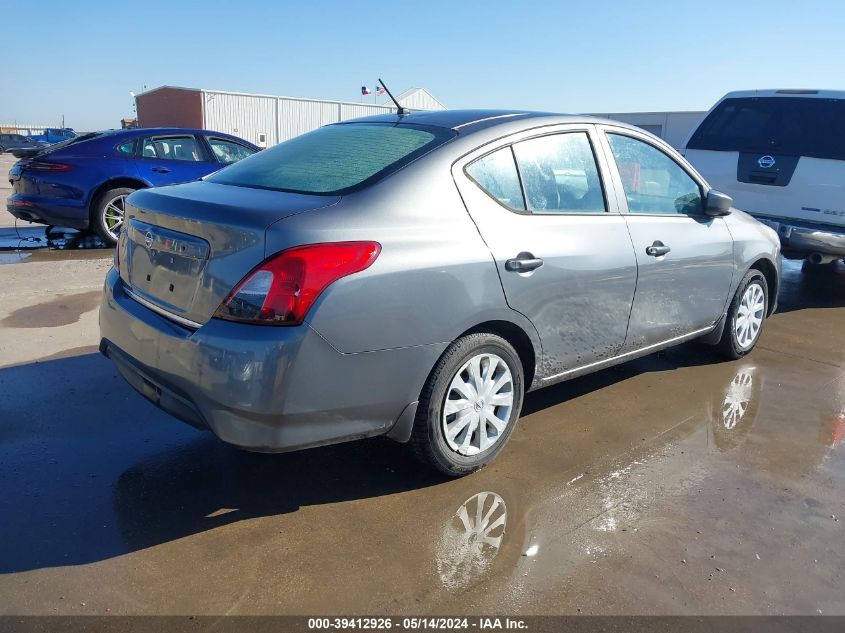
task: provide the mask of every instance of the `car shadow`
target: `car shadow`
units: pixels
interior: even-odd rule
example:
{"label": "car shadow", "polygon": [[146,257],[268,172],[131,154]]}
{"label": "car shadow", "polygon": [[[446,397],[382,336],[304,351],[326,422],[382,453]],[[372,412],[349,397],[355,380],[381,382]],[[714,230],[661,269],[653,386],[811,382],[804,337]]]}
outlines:
{"label": "car shadow", "polygon": [[820,266],[803,267],[802,262],[785,260],[783,264],[783,274],[779,296],[778,313],[785,313],[808,308],[834,308],[845,307],[845,265],[841,262]]}
{"label": "car shadow", "polygon": [[690,367],[728,362],[726,358],[717,354],[711,346],[694,341],[639,358],[589,374],[528,393],[523,404],[522,415],[528,415],[602,389],[645,373],[669,371],[682,367]]}
{"label": "car shadow", "polygon": [[[0,369],[0,515],[7,519],[0,522],[0,574],[50,567],[86,564],[129,553],[245,519],[296,512],[300,507],[384,496],[440,484],[447,480],[412,459],[405,446],[380,438],[276,455],[246,453],[174,420],[131,390],[106,359],[92,353]],[[668,370],[687,364],[709,363],[715,360],[705,348],[684,346],[668,354],[659,354],[527,395],[524,410],[525,415],[553,406],[643,372]]]}
{"label": "car shadow", "polygon": [[211,435],[178,422],[140,397],[117,375],[111,363],[96,353],[0,369],[0,517],[0,574],[49,567],[85,564],[103,560],[248,518],[284,514],[305,506],[387,495],[443,483],[444,478],[410,460],[404,446],[379,438],[277,455],[247,453],[224,444]]}

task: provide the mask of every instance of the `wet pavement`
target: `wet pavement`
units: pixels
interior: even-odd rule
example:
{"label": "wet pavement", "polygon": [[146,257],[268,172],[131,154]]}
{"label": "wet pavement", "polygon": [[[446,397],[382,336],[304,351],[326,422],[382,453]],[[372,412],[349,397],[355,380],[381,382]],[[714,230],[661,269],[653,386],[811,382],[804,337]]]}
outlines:
{"label": "wet pavement", "polygon": [[0,263],[13,263],[24,260],[34,252],[42,249],[55,250],[80,251],[95,249],[108,249],[107,244],[98,236],[89,232],[61,227],[50,227],[41,225],[25,223],[20,223],[14,226],[6,227],[0,227]]}
{"label": "wet pavement", "polygon": [[[378,439],[282,455],[248,455],[172,419],[135,394],[96,351],[96,289],[108,264],[102,251],[98,260],[66,262],[74,291],[34,293],[0,307],[0,574],[0,614],[128,613],[135,614],[488,613],[845,614],[845,265],[810,274],[787,261],[780,312],[769,320],[760,346],[746,359],[726,363],[694,343],[527,395],[524,414],[506,450],[489,468],[460,480],[446,480],[419,467],[401,445]],[[55,275],[47,261],[0,266],[0,299],[10,287],[2,274]],[[48,350],[40,342],[62,332],[73,332]]]}

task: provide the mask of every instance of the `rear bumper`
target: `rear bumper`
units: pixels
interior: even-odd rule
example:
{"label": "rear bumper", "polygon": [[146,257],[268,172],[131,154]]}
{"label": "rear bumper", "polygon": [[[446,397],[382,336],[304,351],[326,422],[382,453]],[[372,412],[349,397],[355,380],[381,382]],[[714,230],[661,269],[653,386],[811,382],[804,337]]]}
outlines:
{"label": "rear bumper", "polygon": [[135,389],[159,407],[193,426],[210,429],[222,440],[252,451],[277,452],[334,443],[388,433],[406,406],[416,400],[431,368],[446,344],[355,354],[340,354],[309,326],[289,327],[254,326],[213,319],[195,331],[183,327],[141,305],[123,292],[123,283],[113,268],[106,279],[100,314],[101,348]]}
{"label": "rear bumper", "polygon": [[757,217],[761,222],[769,226],[777,232],[782,244],[782,250],[806,253],[816,253],[845,257],[845,229],[839,230],[830,227],[822,226],[815,227],[808,224],[799,225],[784,220],[765,217]]}
{"label": "rear bumper", "polygon": [[[40,196],[29,196],[21,194],[12,194],[7,200],[6,210],[16,218],[26,221],[78,229],[89,229],[89,220],[87,208],[82,202],[68,199],[65,203],[63,199],[46,199]],[[59,200],[63,202],[55,202]]]}

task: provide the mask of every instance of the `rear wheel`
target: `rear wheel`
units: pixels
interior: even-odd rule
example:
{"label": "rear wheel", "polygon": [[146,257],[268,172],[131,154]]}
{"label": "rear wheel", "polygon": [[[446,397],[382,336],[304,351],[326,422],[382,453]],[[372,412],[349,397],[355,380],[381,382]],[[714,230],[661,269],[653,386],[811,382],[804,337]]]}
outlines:
{"label": "rear wheel", "polygon": [[97,199],[92,213],[91,226],[98,235],[111,246],[115,245],[124,222],[124,210],[126,198],[136,189],[123,187],[104,191]]}
{"label": "rear wheel", "polygon": [[737,359],[749,353],[759,340],[765,320],[768,308],[768,287],[765,277],[760,271],[752,269],[743,278],[730,305],[727,316],[727,322],[717,349],[724,355],[733,359]]}
{"label": "rear wheel", "polygon": [[461,476],[479,469],[494,459],[503,448],[512,432],[520,413],[524,389],[523,369],[520,359],[511,345],[499,336],[487,333],[478,333],[463,337],[451,344],[432,371],[421,395],[410,443],[415,455],[422,461],[448,476]]}
{"label": "rear wheel", "polygon": [[837,259],[827,263],[817,264],[812,263],[805,259],[802,264],[802,273],[811,275],[818,274],[828,274],[835,273],[837,269],[838,261]]}

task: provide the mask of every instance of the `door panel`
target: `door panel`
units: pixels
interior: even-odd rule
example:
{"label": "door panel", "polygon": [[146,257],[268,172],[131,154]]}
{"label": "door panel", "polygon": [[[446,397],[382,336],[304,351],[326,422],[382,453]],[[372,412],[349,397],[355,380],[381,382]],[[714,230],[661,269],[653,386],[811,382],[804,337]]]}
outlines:
{"label": "door panel", "polygon": [[144,139],[141,144],[141,157],[136,162],[139,176],[154,186],[181,183],[195,180],[220,168],[220,164],[208,160],[203,146],[195,136],[166,136]]}
{"label": "door panel", "polygon": [[[635,297],[625,347],[628,351],[664,341],[711,325],[723,314],[733,274],[733,240],[722,218],[695,218],[687,216],[667,217],[629,214],[625,217],[635,248],[639,272]],[[658,240],[671,249],[665,256],[649,256],[645,250]]]}
{"label": "door panel", "polygon": [[704,192],[702,183],[683,167],[680,159],[648,137],[627,129],[615,129],[608,126],[602,128],[607,134],[602,141],[618,191],[623,192],[619,202],[626,207],[625,217],[636,254],[638,269],[638,280],[624,351],[638,349],[707,328],[715,323],[724,312],[734,271],[733,240],[724,219],[704,216]]}
{"label": "door panel", "polygon": [[[625,220],[617,213],[586,213],[568,212],[542,213],[516,212],[506,208],[505,204],[518,208],[524,205],[511,179],[499,179],[499,188],[488,194],[464,173],[463,167],[483,154],[479,152],[455,164],[453,174],[467,208],[492,253],[509,305],[531,319],[541,338],[544,357],[537,369],[538,378],[546,378],[618,354],[623,346],[636,283],[636,260]],[[573,170],[553,170],[562,194],[548,192],[543,201],[553,198],[559,206],[563,198],[577,198],[576,206],[592,206],[594,198],[584,193],[587,184],[583,173],[573,175]],[[528,269],[523,269],[515,260],[541,260],[541,265],[528,261]]]}

